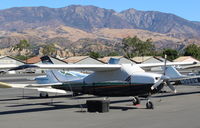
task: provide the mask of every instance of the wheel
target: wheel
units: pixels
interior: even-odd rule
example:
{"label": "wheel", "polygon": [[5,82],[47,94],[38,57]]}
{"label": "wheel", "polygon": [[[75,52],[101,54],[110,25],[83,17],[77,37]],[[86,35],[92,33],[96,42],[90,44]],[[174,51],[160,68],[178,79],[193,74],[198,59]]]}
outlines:
{"label": "wheel", "polygon": [[154,109],[154,106],[152,102],[150,101],[149,100],[146,104],[146,108],[149,109]]}
{"label": "wheel", "polygon": [[49,97],[47,92],[40,92],[40,97],[43,98],[48,98]]}
{"label": "wheel", "polygon": [[133,97],[133,102],[132,100],[133,104],[133,105],[137,105],[140,104],[140,99],[137,97]]}

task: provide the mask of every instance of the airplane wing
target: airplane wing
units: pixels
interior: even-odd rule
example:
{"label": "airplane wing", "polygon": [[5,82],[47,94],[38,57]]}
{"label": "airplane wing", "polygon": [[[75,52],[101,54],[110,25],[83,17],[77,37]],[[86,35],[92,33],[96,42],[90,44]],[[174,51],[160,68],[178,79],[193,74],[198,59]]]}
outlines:
{"label": "airplane wing", "polygon": [[9,69],[17,67],[19,65],[11,64],[2,64],[4,65],[0,65],[0,69]]}
{"label": "airplane wing", "polygon": [[62,85],[62,83],[45,84],[12,84],[1,82],[0,83],[0,88],[18,88],[31,89],[35,89],[39,91],[48,92],[55,93],[66,94],[66,91],[58,89],[51,88],[51,86],[56,85]]}
{"label": "airplane wing", "polygon": [[[32,68],[49,69],[57,69],[74,70],[78,70],[95,71],[110,71],[119,69],[123,66],[128,65],[132,65],[130,64],[50,64],[30,64],[32,65],[25,64],[27,65],[23,65],[9,69],[12,70],[20,70],[28,68]],[[147,64],[132,64],[134,67],[134,65],[144,69],[148,69],[148,68],[164,66],[164,63],[149,63]],[[193,62],[171,62],[166,64],[167,66],[176,65],[192,65],[195,63]]]}
{"label": "airplane wing", "polygon": [[185,80],[192,79],[197,79],[198,78],[199,80],[200,76],[181,76],[183,77],[174,78],[170,78],[169,82],[170,81],[172,82],[175,81]]}
{"label": "airplane wing", "polygon": [[121,68],[121,65],[117,64],[116,65],[112,64],[114,65],[108,64],[50,64],[52,65],[46,64],[35,64],[29,65],[25,64],[27,65],[22,65],[18,67],[12,68],[9,70],[20,70],[28,68],[33,68],[48,69],[59,69],[74,70],[82,70],[97,71],[107,71],[116,70]]}
{"label": "airplane wing", "polygon": [[181,68],[182,69],[186,70],[187,69],[194,69],[192,70],[199,69],[200,67],[200,63],[196,63],[198,64],[188,65]]}
{"label": "airplane wing", "polygon": [[[137,64],[139,67],[144,68],[148,68],[157,67],[164,66],[164,63],[149,63],[145,64]],[[166,63],[166,66],[172,66],[179,65],[183,66],[188,65],[194,65],[197,63],[193,62],[170,62]]]}

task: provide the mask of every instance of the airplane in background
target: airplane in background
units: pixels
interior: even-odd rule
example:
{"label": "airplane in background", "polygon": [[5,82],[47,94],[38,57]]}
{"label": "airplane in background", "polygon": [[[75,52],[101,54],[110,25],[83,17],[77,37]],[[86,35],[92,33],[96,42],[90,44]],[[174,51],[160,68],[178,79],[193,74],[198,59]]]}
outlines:
{"label": "airplane in background", "polygon": [[[63,65],[53,64],[47,64],[51,62],[50,58],[45,58],[46,64],[30,65],[24,65],[17,67],[12,68],[11,70],[16,70],[28,68],[33,67],[35,68],[48,69],[47,76],[53,81],[46,84],[22,84],[26,88],[39,88],[44,89],[48,88],[60,90],[71,91],[76,93],[89,94],[108,97],[113,96],[133,96],[133,103],[136,104],[141,103],[137,96],[144,96],[147,100],[146,107],[149,109],[153,109],[153,103],[149,99],[150,96],[158,92],[162,89],[165,84],[174,92],[176,92],[176,90],[171,83],[171,81],[177,81],[177,80],[189,78],[188,76],[183,76],[177,73],[174,67],[166,67],[172,65],[189,65],[194,63],[170,63],[160,64],[162,63],[156,64],[120,64],[122,65],[116,64],[96,64],[91,65],[85,64],[80,65],[70,64]],[[90,74],[81,78],[67,80],[60,77],[60,73],[54,69],[62,69],[76,71],[74,70],[92,71],[94,72]],[[146,72],[141,68],[147,68],[156,67],[159,66],[164,66],[164,73],[162,74]],[[9,84],[0,82],[0,87],[15,87],[15,84]]]}

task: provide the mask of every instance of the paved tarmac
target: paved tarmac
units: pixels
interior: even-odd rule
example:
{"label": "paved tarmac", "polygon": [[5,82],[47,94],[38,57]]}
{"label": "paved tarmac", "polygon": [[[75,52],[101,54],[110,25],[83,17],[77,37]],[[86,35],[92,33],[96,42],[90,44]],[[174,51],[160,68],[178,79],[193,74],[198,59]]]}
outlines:
{"label": "paved tarmac", "polygon": [[179,86],[177,88],[178,94],[175,95],[170,93],[160,94],[153,96],[151,100],[154,102],[155,108],[154,110],[145,109],[145,105],[146,101],[142,100],[140,105],[136,107],[132,106],[131,102],[130,97],[109,98],[111,102],[110,107],[110,112],[106,113],[88,113],[85,104],[86,100],[93,99],[104,99],[88,95],[85,95],[74,98],[71,97],[71,95],[65,96],[50,94],[51,98],[38,98],[38,92],[35,90],[24,90],[24,98],[23,95],[23,89],[0,89],[0,128],[35,128],[39,127],[52,128],[61,128],[65,127],[70,128],[129,128],[131,127],[140,128],[200,128],[200,88],[197,86]]}

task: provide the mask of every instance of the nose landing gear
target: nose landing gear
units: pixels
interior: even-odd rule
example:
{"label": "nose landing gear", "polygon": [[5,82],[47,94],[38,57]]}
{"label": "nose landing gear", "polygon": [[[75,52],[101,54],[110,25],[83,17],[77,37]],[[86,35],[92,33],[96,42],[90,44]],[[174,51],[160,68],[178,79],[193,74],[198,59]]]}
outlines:
{"label": "nose landing gear", "polygon": [[154,109],[154,106],[152,101],[151,103],[149,96],[147,98],[146,108],[149,109]]}
{"label": "nose landing gear", "polygon": [[152,102],[151,101],[147,101],[146,106],[147,109],[154,109],[154,106]]}

